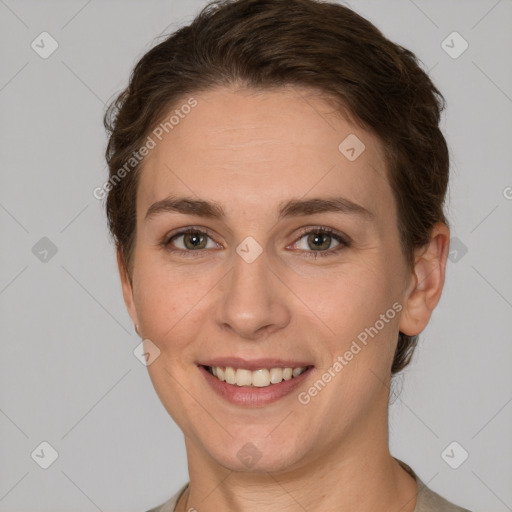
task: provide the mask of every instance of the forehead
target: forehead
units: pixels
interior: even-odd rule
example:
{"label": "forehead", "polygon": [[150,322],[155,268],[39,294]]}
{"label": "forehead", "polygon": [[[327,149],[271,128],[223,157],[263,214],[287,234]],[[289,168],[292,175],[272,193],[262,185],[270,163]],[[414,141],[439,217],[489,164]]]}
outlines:
{"label": "forehead", "polygon": [[343,117],[315,91],[295,88],[266,91],[226,88],[218,88],[192,95],[197,104],[193,109],[179,109],[191,99],[186,97],[175,105],[164,121],[176,113],[172,124],[160,125],[159,138],[152,136],[156,144],[146,159],[139,183],[138,204],[138,216],[143,215],[151,204],[168,196],[195,196],[224,204],[228,215],[231,209],[248,207],[261,209],[262,213],[283,203],[283,199],[332,195],[343,196],[372,210],[377,216],[393,208],[391,191],[386,176],[384,151],[377,137],[355,125]]}

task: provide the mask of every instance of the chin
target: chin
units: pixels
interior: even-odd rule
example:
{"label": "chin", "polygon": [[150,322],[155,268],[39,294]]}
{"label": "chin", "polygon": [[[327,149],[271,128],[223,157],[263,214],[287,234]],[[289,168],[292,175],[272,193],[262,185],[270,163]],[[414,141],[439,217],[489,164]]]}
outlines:
{"label": "chin", "polygon": [[259,436],[250,436],[238,435],[227,443],[221,443],[211,446],[211,438],[206,441],[205,446],[211,458],[220,465],[231,471],[258,473],[277,473],[289,471],[298,467],[305,456],[306,449],[304,439],[299,445],[288,435],[286,443],[281,439],[269,439],[267,430]]}

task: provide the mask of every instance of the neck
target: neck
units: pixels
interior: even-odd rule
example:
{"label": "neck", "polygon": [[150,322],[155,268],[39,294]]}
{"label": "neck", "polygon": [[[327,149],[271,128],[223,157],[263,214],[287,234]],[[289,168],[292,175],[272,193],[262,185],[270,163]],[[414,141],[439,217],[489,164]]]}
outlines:
{"label": "neck", "polygon": [[388,446],[387,421],[385,431],[378,432],[371,422],[366,422],[367,427],[354,429],[355,433],[333,446],[325,446],[322,452],[293,470],[284,472],[244,472],[232,471],[216,463],[186,437],[190,479],[189,487],[176,508],[176,512],[183,512],[195,509],[199,511],[226,510],[233,512],[267,512],[278,510],[288,511],[329,512],[333,511],[368,512],[378,510],[399,510],[403,512],[415,512],[417,486],[415,481],[390,454]]}

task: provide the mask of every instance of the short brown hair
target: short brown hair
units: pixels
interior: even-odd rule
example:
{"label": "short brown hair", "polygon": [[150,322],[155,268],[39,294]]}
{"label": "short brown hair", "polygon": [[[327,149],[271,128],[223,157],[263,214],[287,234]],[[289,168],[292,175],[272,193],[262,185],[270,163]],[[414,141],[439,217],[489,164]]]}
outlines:
{"label": "short brown hair", "polygon": [[[449,175],[449,157],[447,145],[439,126],[440,116],[446,102],[412,52],[390,41],[371,23],[347,7],[336,3],[311,0],[222,0],[209,3],[190,24],[179,29],[146,53],[135,66],[127,88],[111,103],[105,114],[104,123],[109,135],[106,157],[111,180],[131,160],[133,153],[141,147],[149,133],[178,102],[186,96],[218,86],[239,85],[262,90],[294,86],[314,88],[333,100],[340,111],[363,128],[378,136],[385,150],[388,176],[398,211],[398,227],[402,251],[410,269],[414,263],[414,251],[429,241],[432,228],[437,221],[447,223],[443,210]],[[106,209],[110,230],[129,276],[132,272],[132,256],[136,233],[136,194],[142,162],[135,162],[108,191]],[[409,363],[418,337],[400,333],[391,373],[397,373]]]}

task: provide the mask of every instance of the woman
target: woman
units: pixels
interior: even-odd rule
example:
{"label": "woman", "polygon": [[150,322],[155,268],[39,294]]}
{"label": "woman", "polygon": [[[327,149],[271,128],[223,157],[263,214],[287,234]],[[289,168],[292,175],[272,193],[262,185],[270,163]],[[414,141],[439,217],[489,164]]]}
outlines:
{"label": "woman", "polygon": [[211,3],[193,21],[148,52],[135,67],[129,86],[111,106],[105,118],[110,137],[106,154],[110,172],[107,203],[109,225],[115,241],[125,303],[145,349],[149,374],[161,402],[185,434],[190,482],[154,511],[339,511],[464,511],[427,488],[408,465],[390,455],[388,443],[388,404],[391,378],[409,363],[419,333],[425,328],[442,294],[450,234],[443,207],[448,180],[449,158],[446,142],[438,126],[444,99],[409,51],[387,40],[374,26],[345,6],[308,0],[237,0]]}

